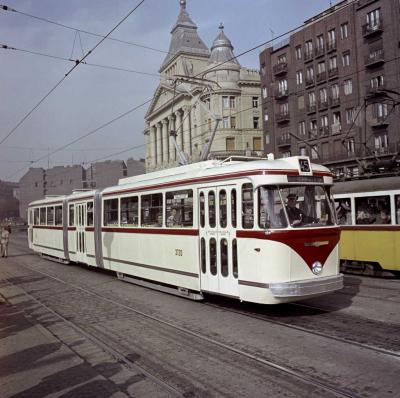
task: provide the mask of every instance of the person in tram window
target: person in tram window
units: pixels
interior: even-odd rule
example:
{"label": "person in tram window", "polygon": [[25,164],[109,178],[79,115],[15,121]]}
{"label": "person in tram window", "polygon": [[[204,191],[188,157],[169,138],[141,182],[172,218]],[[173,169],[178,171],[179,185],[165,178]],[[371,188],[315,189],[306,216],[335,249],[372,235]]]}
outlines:
{"label": "person in tram window", "polygon": [[381,209],[375,221],[376,224],[390,224],[391,222],[390,217],[387,210],[385,209]]}
{"label": "person in tram window", "polygon": [[163,219],[162,214],[159,214],[157,217],[157,222],[156,226],[158,227],[162,227],[163,223]]}
{"label": "person in tram window", "polygon": [[167,227],[170,227],[174,226],[182,224],[181,223],[180,215],[177,211],[176,207],[172,207],[170,214],[167,219]]}
{"label": "person in tram window", "polygon": [[243,227],[246,228],[252,228],[253,226],[253,207],[251,206],[247,206],[244,211],[243,220]]}
{"label": "person in tram window", "polygon": [[[302,224],[304,222],[308,222],[307,217],[302,210],[296,207],[297,200],[298,198],[296,194],[292,193],[290,193],[287,197],[286,211],[289,219],[290,224],[293,226],[298,226]],[[283,208],[281,211],[281,216],[284,220],[284,218]]]}

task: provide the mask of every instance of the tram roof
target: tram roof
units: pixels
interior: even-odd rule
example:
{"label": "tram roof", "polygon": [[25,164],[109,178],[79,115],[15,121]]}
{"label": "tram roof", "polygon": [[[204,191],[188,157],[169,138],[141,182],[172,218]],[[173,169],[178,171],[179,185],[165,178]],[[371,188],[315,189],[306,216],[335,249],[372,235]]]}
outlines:
{"label": "tram roof", "polygon": [[333,187],[332,193],[335,194],[354,193],[369,192],[384,191],[391,190],[400,189],[400,176],[393,176],[391,177],[371,178],[365,179],[336,182]]}

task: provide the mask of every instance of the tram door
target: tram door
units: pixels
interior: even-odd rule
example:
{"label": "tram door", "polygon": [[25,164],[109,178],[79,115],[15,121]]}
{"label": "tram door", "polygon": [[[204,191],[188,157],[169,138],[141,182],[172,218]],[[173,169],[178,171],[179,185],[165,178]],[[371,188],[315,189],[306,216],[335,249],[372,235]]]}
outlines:
{"label": "tram door", "polygon": [[75,214],[76,236],[77,262],[86,262],[86,236],[85,232],[86,218],[86,203],[79,203],[75,205]]}
{"label": "tram door", "polygon": [[199,205],[199,222],[201,278],[201,289],[205,291],[215,292],[232,296],[238,296],[237,263],[236,226],[237,215],[236,186],[228,186],[199,189],[198,193]]}

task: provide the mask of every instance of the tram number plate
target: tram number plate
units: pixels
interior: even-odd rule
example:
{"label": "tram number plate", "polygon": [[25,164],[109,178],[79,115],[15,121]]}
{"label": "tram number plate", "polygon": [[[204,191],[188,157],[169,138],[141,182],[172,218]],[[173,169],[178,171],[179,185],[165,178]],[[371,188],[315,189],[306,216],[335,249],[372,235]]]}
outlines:
{"label": "tram number plate", "polygon": [[183,250],[181,249],[175,249],[175,255],[178,256],[183,256]]}

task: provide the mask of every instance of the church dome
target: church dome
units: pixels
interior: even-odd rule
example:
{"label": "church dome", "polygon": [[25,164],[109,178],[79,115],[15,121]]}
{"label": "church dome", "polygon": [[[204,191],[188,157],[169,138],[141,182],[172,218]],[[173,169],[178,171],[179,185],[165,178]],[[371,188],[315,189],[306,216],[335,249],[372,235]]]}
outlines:
{"label": "church dome", "polygon": [[223,63],[232,63],[241,66],[237,60],[234,55],[233,51],[234,47],[233,47],[231,42],[224,32],[224,27],[222,22],[219,27],[220,31],[218,35],[214,41],[211,49],[211,53],[209,61],[209,64],[216,63],[218,64]]}

